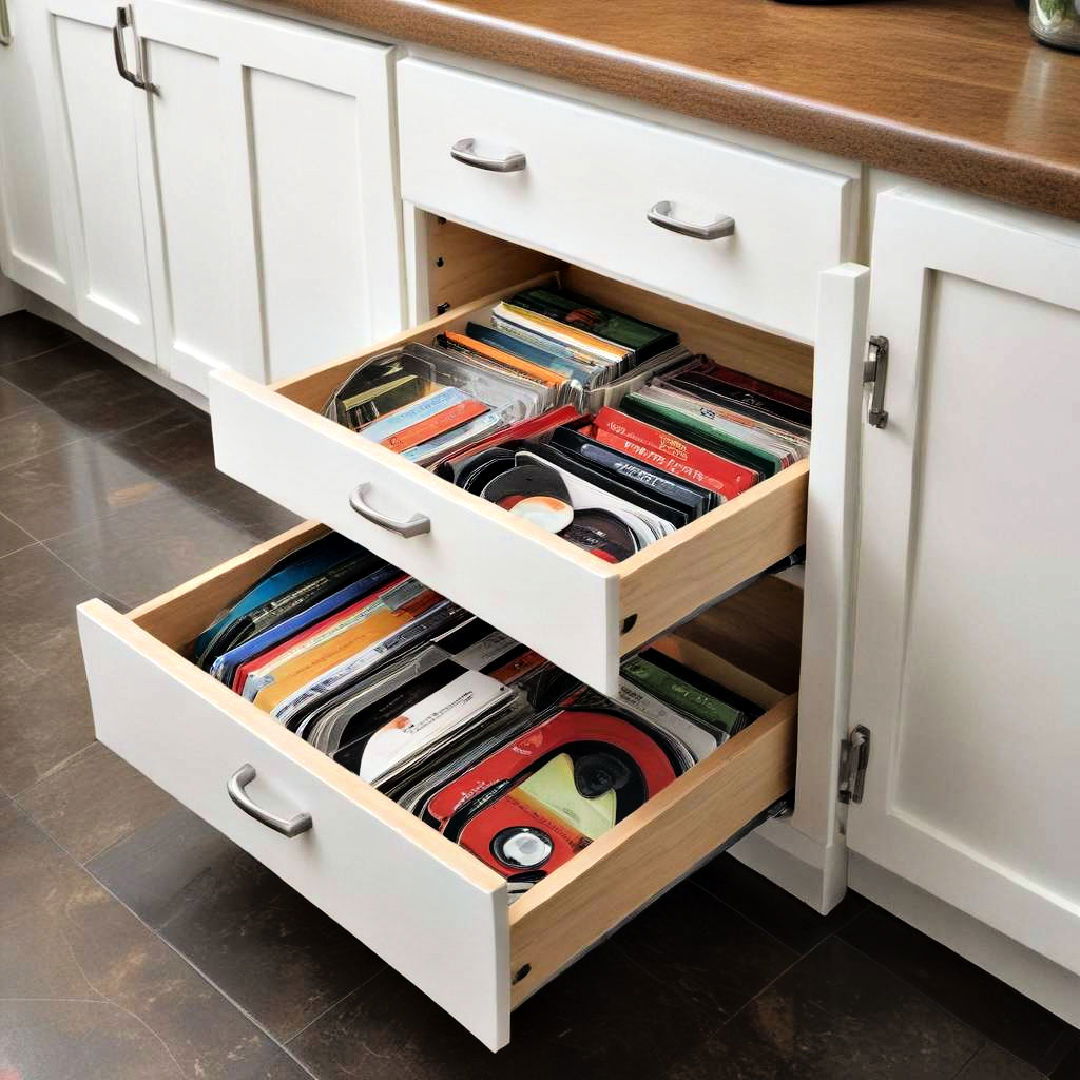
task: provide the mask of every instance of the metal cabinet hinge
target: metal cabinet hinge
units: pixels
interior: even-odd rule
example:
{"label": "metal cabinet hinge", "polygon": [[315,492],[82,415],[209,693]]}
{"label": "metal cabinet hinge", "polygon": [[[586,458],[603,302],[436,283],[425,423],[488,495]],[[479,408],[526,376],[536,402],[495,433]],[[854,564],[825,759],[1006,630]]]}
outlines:
{"label": "metal cabinet hinge", "polygon": [[870,750],[871,732],[864,726],[860,725],[854,728],[842,742],[838,800],[845,804],[858,804],[862,802]]}
{"label": "metal cabinet hinge", "polygon": [[864,364],[863,382],[872,386],[871,398],[867,416],[868,423],[877,428],[884,428],[888,420],[888,412],[884,406],[888,364],[889,342],[887,337],[874,335],[869,338],[869,357]]}

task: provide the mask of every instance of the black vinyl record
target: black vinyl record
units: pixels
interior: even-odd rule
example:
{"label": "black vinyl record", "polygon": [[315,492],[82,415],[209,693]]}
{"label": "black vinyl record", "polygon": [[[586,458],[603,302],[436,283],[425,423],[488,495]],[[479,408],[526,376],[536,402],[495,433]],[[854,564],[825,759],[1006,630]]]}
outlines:
{"label": "black vinyl record", "polygon": [[599,508],[590,508],[575,511],[574,521],[559,534],[563,538],[609,561],[622,561],[638,551],[638,542],[631,528],[613,513]]}

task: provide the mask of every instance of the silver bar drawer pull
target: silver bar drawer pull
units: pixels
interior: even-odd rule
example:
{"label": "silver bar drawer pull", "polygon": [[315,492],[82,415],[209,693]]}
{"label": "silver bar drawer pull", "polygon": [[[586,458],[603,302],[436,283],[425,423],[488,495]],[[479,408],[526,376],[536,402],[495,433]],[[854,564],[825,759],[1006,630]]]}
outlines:
{"label": "silver bar drawer pull", "polygon": [[[133,26],[130,4],[116,7],[116,16],[112,31],[115,64],[118,72],[121,77],[138,88],[149,93],[155,92],[156,88],[150,82],[131,70],[128,65],[125,53],[124,40],[124,30]],[[140,62],[138,66],[141,73],[141,47],[136,37],[136,47],[140,52]]]}
{"label": "silver bar drawer pull", "polygon": [[734,217],[722,216],[705,225],[699,225],[684,221],[674,216],[672,202],[668,200],[660,200],[650,209],[647,216],[649,221],[662,228],[686,236],[706,240],[711,240],[732,236],[735,230]]}
{"label": "silver bar drawer pull", "polygon": [[360,483],[348,498],[351,508],[364,519],[406,538],[427,534],[431,527],[430,519],[424,515],[416,514],[404,521],[392,519],[380,513],[367,504],[364,497],[370,486],[366,483]]}
{"label": "silver bar drawer pull", "polygon": [[524,154],[510,149],[503,156],[487,156],[478,152],[476,138],[464,138],[454,143],[450,149],[450,156],[465,165],[485,171],[504,173],[523,171],[526,167],[526,158]]}
{"label": "silver bar drawer pull", "polygon": [[7,5],[7,0],[0,0],[0,46],[11,46],[13,41]]}
{"label": "silver bar drawer pull", "polygon": [[256,778],[256,771],[252,765],[244,764],[230,778],[227,785],[228,793],[233,803],[247,814],[274,831],[291,838],[312,828],[312,819],[309,813],[299,813],[289,819],[279,817],[258,806],[246,792],[246,787]]}

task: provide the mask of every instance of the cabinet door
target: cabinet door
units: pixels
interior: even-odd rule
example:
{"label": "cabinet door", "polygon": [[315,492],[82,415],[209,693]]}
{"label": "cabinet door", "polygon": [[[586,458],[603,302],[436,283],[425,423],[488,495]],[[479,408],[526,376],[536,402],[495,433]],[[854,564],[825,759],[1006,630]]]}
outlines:
{"label": "cabinet door", "polygon": [[885,428],[864,428],[863,499],[850,720],[872,731],[864,801],[849,808],[849,847],[1075,972],[1080,970],[1080,782],[1080,574],[1076,566],[1080,513],[1076,460],[1080,397],[1080,228],[932,194],[892,192],[879,199],[874,227],[869,331],[889,338]]}
{"label": "cabinet door", "polygon": [[38,0],[6,0],[11,41],[0,49],[0,265],[8,277],[69,311],[73,303],[64,232],[50,175],[50,155],[58,154],[58,131],[42,67],[48,60],[46,20]]}
{"label": "cabinet door", "polygon": [[[80,322],[151,363],[155,358],[153,324],[142,219],[142,203],[135,138],[135,111],[145,93],[120,77],[114,56],[113,27],[117,14],[116,0],[44,0],[50,31],[50,65],[65,137],[65,161],[60,183],[76,289],[75,311]],[[131,55],[132,39],[128,33],[127,46]]]}
{"label": "cabinet door", "polygon": [[393,181],[389,65],[393,50],[284,20],[207,3],[135,0],[135,19],[155,93],[146,99],[142,131],[149,143],[155,195],[147,221],[160,352],[174,377],[206,393],[209,370],[222,365],[261,380],[277,378],[333,359],[402,328],[404,306],[398,215]]}

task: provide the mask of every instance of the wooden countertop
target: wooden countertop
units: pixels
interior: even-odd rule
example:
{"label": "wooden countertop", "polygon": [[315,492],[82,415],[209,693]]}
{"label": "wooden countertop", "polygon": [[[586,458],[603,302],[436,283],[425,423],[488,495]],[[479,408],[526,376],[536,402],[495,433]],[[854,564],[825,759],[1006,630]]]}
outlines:
{"label": "wooden countertop", "polygon": [[432,45],[648,102],[673,111],[771,135],[922,179],[1070,218],[1080,219],[1080,58],[1035,44],[1026,30],[1026,15],[1009,0],[868,0],[853,4],[791,5],[764,0],[469,0],[285,0],[274,9],[350,24],[385,36]]}

